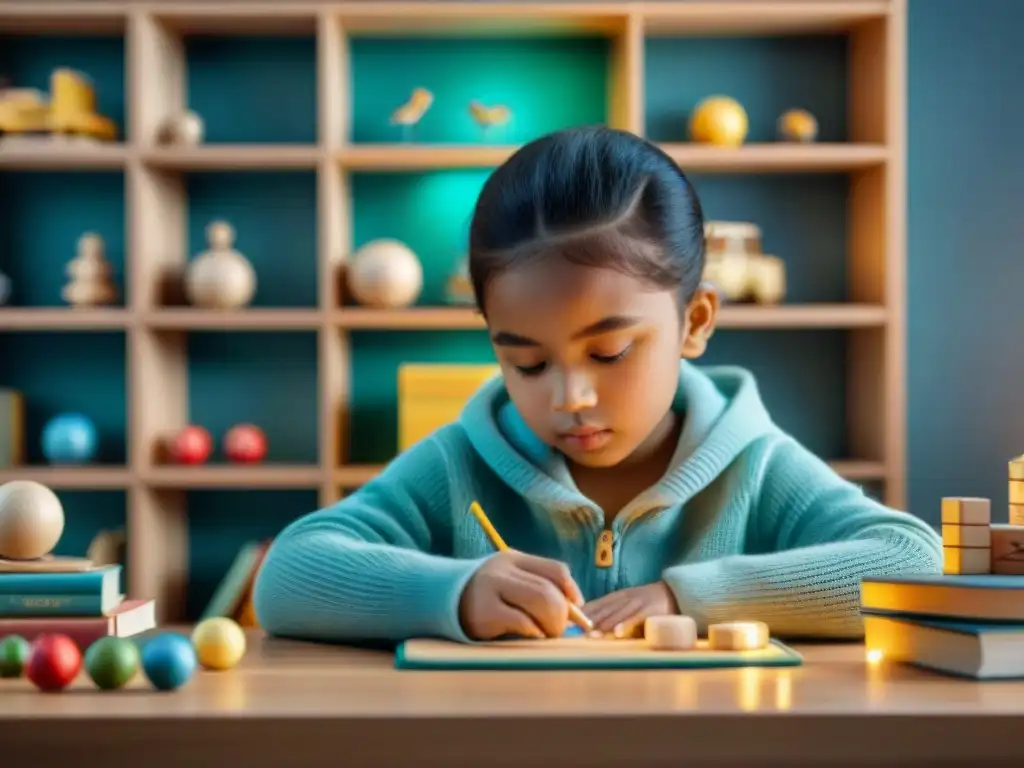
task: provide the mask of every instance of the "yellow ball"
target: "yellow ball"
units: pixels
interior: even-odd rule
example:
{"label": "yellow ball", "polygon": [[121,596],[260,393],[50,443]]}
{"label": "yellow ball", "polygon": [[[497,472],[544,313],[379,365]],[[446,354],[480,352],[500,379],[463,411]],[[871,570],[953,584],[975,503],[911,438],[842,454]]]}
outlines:
{"label": "yellow ball", "polygon": [[238,623],[226,617],[214,617],[201,622],[195,627],[191,638],[200,664],[207,669],[222,670],[235,666],[244,656],[246,649],[246,640],[244,632]]}
{"label": "yellow ball", "polygon": [[748,116],[741,104],[731,97],[721,96],[712,96],[701,101],[695,108],[690,119],[689,129],[691,141],[719,146],[738,147],[745,141],[749,127]]}

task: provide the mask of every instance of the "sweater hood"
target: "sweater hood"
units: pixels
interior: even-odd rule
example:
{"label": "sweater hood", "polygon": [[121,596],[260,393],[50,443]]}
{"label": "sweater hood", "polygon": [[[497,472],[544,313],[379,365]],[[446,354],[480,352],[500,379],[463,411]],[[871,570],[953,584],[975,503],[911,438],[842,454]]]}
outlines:
{"label": "sweater hood", "polygon": [[[674,456],[666,473],[658,483],[631,503],[627,516],[631,517],[651,509],[684,503],[709,485],[753,442],[766,435],[778,432],[762,401],[753,375],[745,369],[729,366],[700,368],[684,360],[680,364],[678,386],[672,409],[684,416],[684,424]],[[478,455],[518,494],[552,512],[594,509],[594,504],[576,488],[561,453],[541,441],[531,430],[515,408],[499,375],[485,383],[468,402],[462,411],[459,422]]]}

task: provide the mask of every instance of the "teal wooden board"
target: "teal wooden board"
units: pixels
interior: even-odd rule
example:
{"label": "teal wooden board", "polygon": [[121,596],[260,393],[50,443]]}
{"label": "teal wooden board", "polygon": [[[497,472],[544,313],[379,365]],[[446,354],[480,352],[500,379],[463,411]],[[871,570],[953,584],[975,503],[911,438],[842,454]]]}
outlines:
{"label": "teal wooden board", "polygon": [[802,665],[802,655],[774,638],[766,648],[755,651],[708,651],[704,640],[696,650],[671,652],[649,650],[643,640],[599,640],[583,638],[560,638],[549,640],[520,640],[469,644],[430,639],[411,639],[400,644],[395,655],[395,668],[406,670],[634,670],[649,669],[692,669],[758,667],[788,667]]}

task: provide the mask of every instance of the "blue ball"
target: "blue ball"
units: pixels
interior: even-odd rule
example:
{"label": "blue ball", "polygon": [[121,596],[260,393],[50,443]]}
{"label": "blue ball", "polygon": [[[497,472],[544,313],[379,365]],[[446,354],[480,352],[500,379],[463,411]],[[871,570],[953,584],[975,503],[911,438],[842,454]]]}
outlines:
{"label": "blue ball", "polygon": [[42,451],[47,460],[53,463],[78,463],[91,460],[95,456],[98,440],[97,431],[92,421],[86,416],[76,413],[69,413],[56,416],[45,425],[42,436]]}
{"label": "blue ball", "polygon": [[145,676],[155,689],[162,690],[175,690],[189,681],[197,668],[197,658],[191,639],[176,633],[164,633],[154,637],[143,645],[141,656],[142,665]]}

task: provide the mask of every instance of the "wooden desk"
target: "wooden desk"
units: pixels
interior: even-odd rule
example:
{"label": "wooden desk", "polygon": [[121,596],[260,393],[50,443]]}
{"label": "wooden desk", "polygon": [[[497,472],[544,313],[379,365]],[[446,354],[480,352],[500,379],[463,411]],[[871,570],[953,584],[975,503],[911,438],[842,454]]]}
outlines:
{"label": "wooden desk", "polygon": [[47,763],[155,768],[165,765],[251,768],[307,765],[399,767],[568,766],[831,766],[1020,766],[1024,760],[1024,683],[980,683],[939,676],[907,668],[866,665],[860,645],[795,646],[805,655],[805,665],[799,668],[641,672],[397,672],[388,653],[266,639],[252,633],[247,658],[232,672],[200,672],[187,687],[172,693],[151,692],[141,679],[122,692],[98,692],[84,676],[63,694],[40,694],[26,680],[0,681],[0,747],[6,764],[46,758]]}

